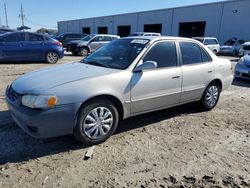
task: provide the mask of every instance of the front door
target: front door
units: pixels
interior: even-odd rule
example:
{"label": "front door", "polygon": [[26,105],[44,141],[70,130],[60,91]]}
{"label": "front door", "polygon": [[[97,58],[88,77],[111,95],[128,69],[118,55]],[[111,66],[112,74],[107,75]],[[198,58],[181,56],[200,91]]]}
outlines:
{"label": "front door", "polygon": [[148,70],[141,72],[134,72],[132,76],[131,85],[131,113],[134,114],[163,108],[176,105],[180,102],[181,91],[182,75],[181,69],[178,63],[177,53],[176,46],[175,42],[171,41],[162,41],[164,42],[159,42],[153,45],[151,49],[147,53],[143,59],[142,63],[146,61],[153,61],[157,63],[157,69]]}

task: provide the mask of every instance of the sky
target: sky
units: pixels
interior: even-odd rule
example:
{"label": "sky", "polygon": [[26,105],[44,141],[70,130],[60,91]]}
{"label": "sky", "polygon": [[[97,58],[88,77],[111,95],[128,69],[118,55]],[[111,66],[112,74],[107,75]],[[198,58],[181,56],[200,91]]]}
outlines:
{"label": "sky", "polygon": [[0,0],[0,13],[1,21],[0,25],[6,25],[4,7],[4,2],[6,3],[8,19],[9,26],[12,28],[15,28],[21,25],[21,19],[18,17],[21,11],[21,2],[23,6],[25,18],[24,24],[32,28],[33,31],[43,27],[57,29],[57,21],[69,20],[102,16],[134,12],[167,8],[178,7],[190,5],[209,3],[219,1],[213,0],[93,0],[89,1],[85,0]]}

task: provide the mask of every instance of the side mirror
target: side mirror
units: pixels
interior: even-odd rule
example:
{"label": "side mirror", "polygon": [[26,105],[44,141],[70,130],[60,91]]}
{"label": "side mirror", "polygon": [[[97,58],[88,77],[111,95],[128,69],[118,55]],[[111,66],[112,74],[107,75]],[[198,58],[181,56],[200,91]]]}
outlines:
{"label": "side mirror", "polygon": [[158,68],[157,67],[157,63],[154,61],[146,61],[142,63],[141,63],[138,65],[137,66],[134,70],[134,72],[143,72],[145,70],[149,70]]}

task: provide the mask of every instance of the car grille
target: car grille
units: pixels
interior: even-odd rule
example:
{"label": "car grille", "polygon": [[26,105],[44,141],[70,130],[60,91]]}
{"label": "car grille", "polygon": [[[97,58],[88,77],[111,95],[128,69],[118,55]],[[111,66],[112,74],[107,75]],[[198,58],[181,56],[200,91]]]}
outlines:
{"label": "car grille", "polygon": [[12,87],[13,86],[10,86],[7,92],[7,96],[10,101],[13,102],[17,101],[21,96],[21,95],[16,92]]}

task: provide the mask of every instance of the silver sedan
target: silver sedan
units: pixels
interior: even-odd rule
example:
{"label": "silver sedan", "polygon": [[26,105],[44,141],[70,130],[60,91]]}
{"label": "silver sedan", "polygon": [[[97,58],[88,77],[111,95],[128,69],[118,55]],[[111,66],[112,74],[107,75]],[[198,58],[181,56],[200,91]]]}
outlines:
{"label": "silver sedan", "polygon": [[25,131],[33,137],[46,138],[69,134],[74,134],[79,141],[89,144],[98,144],[109,138],[117,128],[119,121],[132,116],[175,106],[191,102],[198,101],[204,110],[211,110],[216,106],[221,92],[229,87],[233,78],[231,61],[217,58],[207,47],[192,39],[172,37],[144,37],[130,37],[116,40],[101,48],[81,61],[56,66],[32,72],[22,76],[14,81],[6,90],[6,96],[8,107],[15,122]]}
{"label": "silver sedan", "polygon": [[235,71],[235,78],[240,78],[250,80],[250,55],[248,55],[250,54],[246,55],[240,59],[236,66]]}

